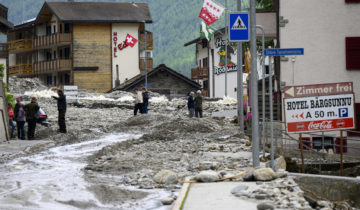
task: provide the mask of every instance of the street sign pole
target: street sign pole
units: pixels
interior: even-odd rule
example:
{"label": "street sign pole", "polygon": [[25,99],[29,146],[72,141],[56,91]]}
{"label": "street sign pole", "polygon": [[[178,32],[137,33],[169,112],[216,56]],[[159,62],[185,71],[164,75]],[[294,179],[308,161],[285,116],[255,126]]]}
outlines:
{"label": "street sign pole", "polygon": [[273,57],[271,56],[269,60],[269,94],[270,112],[270,132],[271,150],[271,166],[273,170],[275,169],[274,166],[274,155],[273,131],[273,99],[272,74],[272,61]]}
{"label": "street sign pole", "polygon": [[144,42],[145,46],[144,51],[145,54],[144,59],[145,77],[145,87],[146,91],[148,90],[147,85],[148,87],[147,82],[148,84],[147,78],[148,80],[147,75],[147,56],[146,49],[147,51],[146,35],[146,23],[144,20]]}
{"label": "street sign pole", "polygon": [[262,32],[262,54],[263,52],[262,59],[263,57],[262,62],[262,144],[263,156],[265,159],[265,144],[266,142],[265,131],[266,116],[265,109],[266,102],[265,97],[265,88],[266,90],[265,83],[265,57],[264,53],[265,47],[265,34],[263,26],[259,25],[255,26],[260,29]]}
{"label": "street sign pole", "polygon": [[228,65],[227,59],[228,53],[228,35],[227,28],[228,30],[227,17],[227,0],[225,0],[225,96],[228,96],[227,91],[227,81]]}
{"label": "street sign pole", "polygon": [[[244,113],[243,98],[244,100],[243,93],[243,78],[242,59],[242,42],[240,42],[238,43],[237,52],[237,67],[238,65],[237,74],[237,87],[238,115],[238,122],[240,126],[240,134],[241,138],[244,138]],[[241,11],[241,0],[238,0],[237,5],[238,12],[239,11]]]}
{"label": "street sign pole", "polygon": [[259,129],[258,125],[259,121],[258,108],[258,88],[257,65],[257,51],[256,46],[257,48],[256,41],[256,9],[255,0],[250,0],[250,33],[251,37],[250,41],[251,55],[251,95],[252,129],[252,151],[253,163],[253,167],[256,167],[260,165],[259,156]]}

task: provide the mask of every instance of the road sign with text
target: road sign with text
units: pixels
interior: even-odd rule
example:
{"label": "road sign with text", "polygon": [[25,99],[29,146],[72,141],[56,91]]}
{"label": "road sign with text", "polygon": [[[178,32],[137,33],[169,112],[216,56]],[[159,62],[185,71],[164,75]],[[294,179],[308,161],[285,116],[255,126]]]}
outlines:
{"label": "road sign with text", "polygon": [[249,33],[250,29],[249,18],[249,14],[247,13],[230,13],[229,16],[229,41],[232,42],[245,42],[249,41],[250,34]]}
{"label": "road sign with text", "polygon": [[293,86],[287,86],[284,88],[285,98],[292,98],[303,97],[316,96],[329,95],[342,94],[349,93],[353,93],[353,83],[351,82],[340,82],[342,83],[338,83],[316,84],[309,85]]}
{"label": "road sign with text", "polygon": [[354,93],[349,94],[333,95],[317,96],[297,98],[284,98],[284,105],[287,130],[288,133],[294,133],[311,132],[324,131],[337,130],[352,129],[355,127],[354,114]]}
{"label": "road sign with text", "polygon": [[264,50],[264,55],[267,56],[283,56],[300,55],[304,55],[304,48],[284,48],[282,49],[268,49]]}

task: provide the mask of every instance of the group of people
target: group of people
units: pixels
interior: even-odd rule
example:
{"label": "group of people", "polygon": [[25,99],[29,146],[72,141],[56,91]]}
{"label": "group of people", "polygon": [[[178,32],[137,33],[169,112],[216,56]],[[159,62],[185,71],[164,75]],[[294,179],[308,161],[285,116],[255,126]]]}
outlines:
{"label": "group of people", "polygon": [[135,95],[136,93],[135,99],[134,116],[136,116],[138,112],[138,111],[142,114],[146,114],[148,113],[149,95],[145,88],[142,88],[142,89],[140,92],[139,89],[135,89]]}
{"label": "group of people", "polygon": [[198,90],[196,94],[196,97],[194,92],[190,92],[189,96],[188,97],[188,102],[187,104],[189,112],[189,116],[190,118],[194,117],[194,113],[196,118],[200,117],[201,119],[203,116],[202,103],[203,99],[201,90]]}
{"label": "group of people", "polygon": [[[25,105],[22,101],[20,97],[16,98],[16,103],[14,109],[12,103],[8,103],[8,108],[10,131],[10,137],[15,138],[14,134],[15,128],[14,120],[16,123],[17,131],[17,135],[18,139],[24,140],[26,139],[25,134],[25,123],[27,122],[28,126],[27,133],[27,140],[33,140],[34,138],[37,121],[39,118],[40,108],[35,97],[31,97],[31,102]],[[65,115],[66,111],[66,97],[62,90],[57,90],[58,97],[53,96],[54,99],[57,100],[57,105],[59,113],[58,119],[59,129],[58,131],[62,133],[66,133]]]}

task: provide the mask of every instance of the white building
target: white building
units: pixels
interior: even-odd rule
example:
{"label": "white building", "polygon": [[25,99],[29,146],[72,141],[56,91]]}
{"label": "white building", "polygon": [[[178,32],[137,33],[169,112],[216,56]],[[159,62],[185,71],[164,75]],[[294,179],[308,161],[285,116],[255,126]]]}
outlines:
{"label": "white building", "polygon": [[285,26],[280,28],[280,43],[282,48],[304,48],[305,52],[303,56],[290,57],[287,59],[282,58],[281,67],[281,82],[287,86],[342,82],[353,82],[354,88],[357,111],[357,125],[359,125],[360,101],[360,29],[359,25],[360,21],[360,0],[282,0],[280,4],[280,14],[286,22]]}
{"label": "white building", "polygon": [[[210,97],[221,97],[225,96],[225,27],[215,32],[212,38],[208,42],[206,39],[198,38],[187,43],[183,46],[188,46],[196,43],[196,67],[191,70],[192,79],[198,82],[202,85],[204,92]],[[237,47],[237,43],[229,43],[228,48],[228,62],[227,85],[227,93],[229,97],[237,98],[237,56],[236,52]],[[258,13],[256,16],[258,25],[263,25],[265,32],[265,37],[272,39],[276,37],[276,12],[268,12],[266,13]],[[248,75],[244,73],[243,81],[245,84]],[[261,31],[257,29],[257,35],[261,40]],[[260,63],[258,61],[258,72],[262,72]],[[247,90],[244,88],[244,95],[247,95]]]}

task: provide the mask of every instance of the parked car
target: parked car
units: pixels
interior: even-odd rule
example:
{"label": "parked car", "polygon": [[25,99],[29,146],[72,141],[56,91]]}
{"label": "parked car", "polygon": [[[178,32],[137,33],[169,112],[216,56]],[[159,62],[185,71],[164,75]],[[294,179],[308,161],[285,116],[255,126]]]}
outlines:
{"label": "parked car", "polygon": [[47,120],[47,115],[43,109],[41,107],[36,115],[37,123],[38,123],[44,126],[49,127],[49,122]]}

